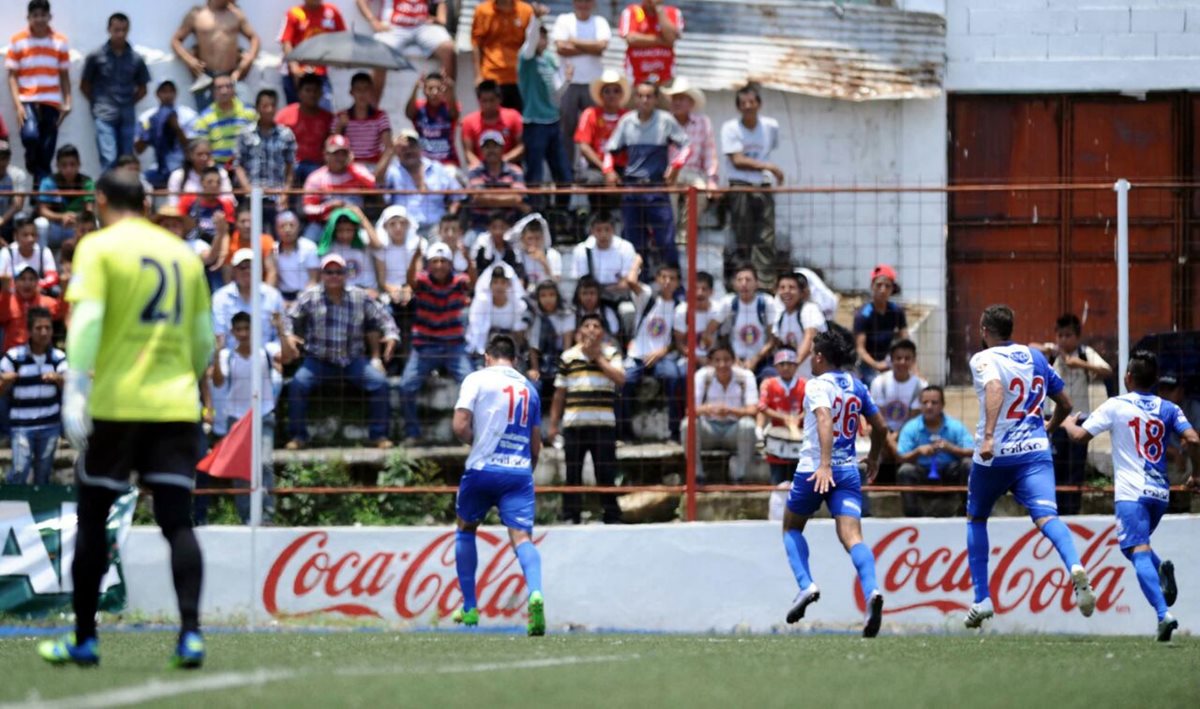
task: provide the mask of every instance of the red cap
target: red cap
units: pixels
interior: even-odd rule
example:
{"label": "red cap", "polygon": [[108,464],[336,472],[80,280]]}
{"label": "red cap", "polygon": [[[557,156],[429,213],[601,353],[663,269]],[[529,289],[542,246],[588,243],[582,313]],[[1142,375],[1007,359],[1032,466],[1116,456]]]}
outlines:
{"label": "red cap", "polygon": [[326,139],[325,146],[325,152],[336,152],[342,150],[350,150],[350,146],[348,140],[344,135],[339,134],[335,134]]}
{"label": "red cap", "polygon": [[900,290],[897,273],[894,268],[889,265],[883,264],[879,264],[871,271],[871,283],[873,284],[876,279],[880,277],[885,277],[892,281],[895,287],[895,293],[899,294]]}

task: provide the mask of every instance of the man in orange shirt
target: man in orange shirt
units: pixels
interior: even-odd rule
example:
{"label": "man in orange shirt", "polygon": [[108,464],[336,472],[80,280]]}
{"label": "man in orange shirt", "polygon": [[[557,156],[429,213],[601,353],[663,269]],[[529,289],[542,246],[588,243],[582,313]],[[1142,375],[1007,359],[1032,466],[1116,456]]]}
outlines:
{"label": "man in orange shirt", "polygon": [[[279,39],[285,57],[297,46],[314,36],[328,32],[341,32],[347,29],[342,13],[334,4],[315,0],[304,0],[303,3],[288,10]],[[298,103],[298,84],[302,76],[311,73],[322,77],[323,85],[321,108],[332,110],[332,90],[326,66],[320,65],[305,65],[295,62],[286,62],[281,65],[286,104]]]}
{"label": "man in orange shirt", "polygon": [[13,347],[27,343],[29,337],[27,315],[30,309],[36,307],[44,308],[50,311],[55,321],[63,321],[66,307],[62,300],[41,294],[38,287],[38,273],[33,267],[27,266],[16,276],[14,292],[0,293],[0,327],[4,328],[3,350],[7,351]]}
{"label": "man in orange shirt", "polygon": [[[478,5],[473,19],[472,30],[472,41],[476,83],[491,79],[501,86],[502,106],[521,111],[523,106],[517,82],[519,51],[525,40],[526,30],[534,15],[534,6],[522,0],[486,0]],[[549,10],[538,2],[537,7],[540,14],[545,15]]]}
{"label": "man in orange shirt", "polygon": [[59,127],[71,110],[71,87],[69,75],[69,50],[66,37],[50,28],[51,16],[49,0],[30,0],[27,7],[28,26],[12,36],[7,53],[8,84],[26,157],[26,168],[36,185],[52,173],[51,164],[56,151]]}

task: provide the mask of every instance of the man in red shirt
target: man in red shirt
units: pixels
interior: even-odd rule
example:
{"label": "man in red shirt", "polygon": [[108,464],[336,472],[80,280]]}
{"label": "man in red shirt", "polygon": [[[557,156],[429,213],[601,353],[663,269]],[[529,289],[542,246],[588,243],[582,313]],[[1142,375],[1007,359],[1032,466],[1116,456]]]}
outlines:
{"label": "man in red shirt", "polygon": [[634,85],[647,81],[661,86],[673,78],[675,54],[674,45],[681,35],[684,28],[683,15],[677,7],[664,5],[663,0],[644,0],[634,3],[624,9],[620,17],[618,34],[627,42],[625,68]]}
{"label": "man in red shirt", "polygon": [[[355,0],[360,13],[370,23],[375,32],[375,38],[401,53],[415,45],[425,57],[434,58],[440,63],[442,74],[452,79],[456,77],[457,66],[454,43],[445,27],[449,13],[446,0],[384,0],[378,16],[368,0]],[[375,91],[374,103],[380,104],[386,81],[386,69],[374,69],[373,76]]]}
{"label": "man in red shirt", "polygon": [[[629,110],[626,106],[630,97],[630,86],[626,78],[614,70],[606,70],[601,77],[592,82],[590,89],[593,105],[584,110],[580,117],[579,124],[574,135],[574,141],[585,162],[585,167],[578,181],[588,185],[604,186],[605,182],[603,171],[605,147],[619,120]],[[590,198],[592,211],[604,210],[615,211],[619,206],[619,195],[598,195]],[[612,156],[614,169],[622,177],[628,156],[622,152]]]}
{"label": "man in red shirt", "polygon": [[[340,11],[334,4],[313,0],[304,0],[304,2],[288,10],[279,38],[284,56],[306,40],[323,33],[346,31],[346,25]],[[332,108],[332,91],[325,65],[305,65],[295,62],[286,62],[280,66],[284,75],[283,84],[286,100],[290,104],[298,101],[299,80],[306,74],[312,73],[322,78],[322,107],[328,110]]]}
{"label": "man in red shirt", "polygon": [[501,106],[501,90],[495,81],[485,80],[475,88],[480,109],[463,117],[462,122],[462,137],[468,164],[468,171],[479,166],[482,161],[482,148],[479,138],[486,132],[498,132],[505,138],[503,159],[507,162],[520,163],[524,155],[524,145],[522,141],[523,123],[520,111]]}
{"label": "man in red shirt", "polygon": [[774,357],[774,366],[778,374],[764,379],[760,387],[757,421],[759,430],[765,432],[766,444],[766,459],[769,464],[772,484],[778,484],[791,479],[798,463],[800,446],[802,442],[803,406],[806,380],[797,375],[799,363],[796,351],[786,346],[778,349]]}
{"label": "man in red shirt", "polygon": [[[494,81],[498,85],[505,107],[521,111],[523,106],[517,80],[519,51],[525,40],[526,31],[533,17],[535,8],[522,0],[484,0],[478,4],[473,19],[471,34],[476,81]],[[539,3],[537,8],[543,16],[548,10]]]}
{"label": "man in red shirt", "polygon": [[12,348],[26,343],[29,337],[27,318],[28,311],[35,307],[45,308],[51,312],[55,321],[62,321],[65,315],[66,307],[63,300],[40,294],[38,284],[39,280],[38,273],[33,267],[27,266],[16,276],[14,292],[0,292],[0,327],[4,328],[3,350],[7,351]]}
{"label": "man in red shirt", "polygon": [[312,173],[304,184],[303,211],[309,222],[304,235],[315,242],[320,241],[328,217],[336,209],[352,204],[361,207],[364,199],[358,192],[376,187],[375,177],[370,170],[354,162],[347,138],[341,135],[331,135],[327,140],[325,146],[326,165]]}
{"label": "man in red shirt", "polygon": [[298,89],[298,102],[287,105],[276,114],[276,123],[291,129],[296,139],[296,166],[293,172],[294,185],[302,186],[310,175],[325,164],[324,145],[331,132],[334,117],[332,113],[320,107],[323,78],[309,74],[300,79]]}

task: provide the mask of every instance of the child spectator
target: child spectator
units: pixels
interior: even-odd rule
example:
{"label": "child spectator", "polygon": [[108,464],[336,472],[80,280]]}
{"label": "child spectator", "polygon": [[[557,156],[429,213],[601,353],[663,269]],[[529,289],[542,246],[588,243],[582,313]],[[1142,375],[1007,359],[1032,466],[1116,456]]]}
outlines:
{"label": "child spectator", "polygon": [[[195,236],[211,246],[215,246],[216,227],[215,220],[222,219],[228,224],[236,220],[236,205],[232,197],[221,192],[221,169],[213,165],[203,169],[199,193],[187,193],[181,197],[178,204],[180,211],[189,216],[195,225]],[[222,257],[221,264],[226,261]]]}
{"label": "child spectator", "polygon": [[8,85],[25,151],[26,168],[36,185],[51,175],[51,159],[56,153],[59,126],[72,107],[71,81],[69,75],[70,59],[67,38],[50,28],[51,16],[49,0],[30,0],[27,6],[27,26],[11,37],[7,53]]}
{"label": "child spectator", "polygon": [[310,175],[325,164],[324,146],[331,130],[334,115],[320,105],[323,82],[322,76],[306,75],[299,80],[297,99],[278,111],[275,122],[292,130],[296,143],[296,165],[293,178],[295,185],[302,186]]}
{"label": "child spectator", "polygon": [[471,29],[472,49],[476,76],[481,80],[496,82],[505,107],[520,111],[523,105],[518,83],[518,56],[528,26],[533,19],[534,7],[522,0],[485,0],[477,5]]}
{"label": "child spectator", "polygon": [[614,305],[604,302],[601,296],[602,292],[601,286],[594,277],[586,275],[578,279],[573,299],[576,321],[580,323],[585,316],[594,316],[599,318],[602,326],[605,342],[614,346],[619,346],[623,339],[623,335],[620,318]]}
{"label": "child spectator", "polygon": [[920,413],[920,394],[929,384],[914,374],[917,352],[915,343],[907,339],[897,339],[891,343],[889,350],[891,369],[874,378],[870,386],[870,394],[887,423],[892,439],[906,423]]}
{"label": "child spectator", "polygon": [[37,270],[27,265],[16,277],[13,292],[0,291],[0,325],[3,329],[3,350],[7,351],[17,346],[25,344],[29,340],[28,313],[35,308],[47,309],[55,322],[64,320],[68,308],[61,299],[39,294]]}
{"label": "child spectator", "polygon": [[[238,136],[236,173],[240,184],[243,188],[258,187],[277,190],[289,188],[292,184],[296,159],[297,141],[290,128],[276,122],[278,95],[274,89],[261,89],[256,98],[255,107],[257,114],[257,124],[248,127]],[[263,201],[263,220],[268,224],[274,221],[276,210],[286,210],[287,196],[280,194],[271,201]]]}
{"label": "child spectator", "polygon": [[[696,345],[695,350],[698,364],[702,365],[707,363],[708,350],[715,343],[718,330],[727,314],[720,304],[713,301],[714,280],[711,274],[702,271],[697,273],[696,282],[696,294],[697,310],[695,316]],[[688,352],[687,302],[676,305],[674,320],[674,333],[677,351]]]}
{"label": "child spectator", "polygon": [[28,309],[26,320],[29,336],[28,343],[8,349],[0,360],[0,397],[11,397],[8,413],[12,444],[13,466],[7,478],[7,484],[49,485],[61,428],[60,413],[63,377],[67,367],[65,352],[52,346],[53,318],[50,310],[38,306]]}
{"label": "child spectator", "polygon": [[452,264],[454,272],[467,274],[472,286],[478,273],[475,263],[471,256],[463,235],[462,223],[457,215],[447,213],[443,215],[438,224],[438,241],[446,245],[450,249],[452,256]]}
{"label": "child spectator", "polygon": [[[17,218],[14,228],[14,243],[0,249],[0,282],[15,280],[17,274],[28,268],[34,269],[38,277],[38,289],[44,291],[53,288],[59,284],[59,276],[53,255],[50,250],[38,244],[38,237],[36,225],[32,220],[25,218]],[[10,281],[4,290],[10,290],[12,285]]]}
{"label": "child spectator", "polygon": [[634,280],[633,302],[636,318],[628,345],[625,366],[626,379],[621,400],[621,412],[622,439],[629,440],[633,438],[630,403],[636,395],[638,385],[648,371],[662,383],[668,406],[668,429],[671,440],[678,440],[683,410],[683,385],[686,374],[686,361],[681,363],[676,353],[672,329],[676,304],[674,296],[680,285],[679,267],[664,264],[659,266],[656,276],[657,293],[649,286]]}
{"label": "child spectator", "polygon": [[603,210],[596,213],[592,218],[589,237],[583,242],[575,246],[573,252],[573,268],[576,277],[591,276],[602,286],[605,300],[612,303],[628,299],[631,293],[639,288],[639,280],[643,259],[628,241],[616,235],[615,222],[612,214]]}
{"label": "child spectator", "polygon": [[776,350],[773,361],[777,375],[764,379],[760,387],[757,421],[757,429],[765,444],[764,449],[770,472],[771,483],[775,485],[791,480],[798,464],[803,437],[803,404],[806,379],[798,375],[798,356],[794,349],[785,345]]}
{"label": "child spectator", "polygon": [[[433,71],[415,83],[405,109],[406,115],[413,125],[418,135],[423,156],[431,160],[444,164],[453,169],[459,168],[460,160],[458,153],[456,136],[458,123],[461,113],[461,105],[454,96],[454,80]],[[425,99],[417,99],[418,92],[423,91]]]}
{"label": "child spectator", "polygon": [[735,271],[734,282],[735,293],[727,297],[725,308],[729,315],[724,324],[737,360],[736,364],[755,373],[758,378],[775,376],[769,356],[774,345],[773,325],[779,317],[773,298],[758,291],[758,278],[754,266],[742,263]]}
{"label": "child spectator", "polygon": [[301,237],[298,217],[292,211],[284,211],[276,216],[276,232],[278,239],[275,256],[279,279],[279,289],[284,300],[289,305],[296,300],[301,291],[316,285],[318,281],[319,259],[317,245],[309,239]]}
{"label": "child spectator", "polygon": [[810,299],[811,289],[807,278],[799,272],[785,272],[778,276],[776,286],[776,297],[779,303],[778,316],[773,327],[776,344],[792,348],[799,363],[798,376],[804,379],[812,378],[812,365],[811,358],[813,341],[816,335],[828,329],[826,319],[820,307]]}
{"label": "child spectator", "polygon": [[215,167],[220,177],[219,190],[221,194],[232,198],[232,184],[227,171],[213,160],[211,144],[207,138],[200,137],[192,139],[188,144],[185,157],[181,166],[170,174],[167,185],[169,204],[178,205],[183,193],[200,193],[203,172],[206,168]]}
{"label": "child spectator", "polygon": [[[568,185],[572,180],[572,171],[563,149],[560,125],[560,115],[556,95],[561,84],[558,63],[552,54],[546,51],[549,44],[547,29],[542,25],[542,19],[550,10],[540,3],[534,7],[534,17],[529,23],[519,55],[518,81],[523,102],[522,116],[524,124],[523,140],[526,146],[525,169],[527,183],[536,186],[543,183],[543,168],[548,164],[555,183]],[[537,201],[544,204],[548,201],[544,195],[538,195]]]}
{"label": "child spectator", "polygon": [[[412,219],[404,207],[395,205],[385,208],[376,224],[376,233],[386,235],[386,242],[380,256],[384,263],[383,287],[394,305],[408,301],[410,297],[401,293],[407,286],[407,272],[413,258],[424,253],[429,243],[418,235],[419,224]],[[397,318],[403,334],[405,328]]]}
{"label": "child spectator", "polygon": [[533,213],[523,218],[514,225],[506,235],[506,241],[511,243],[519,241],[519,247],[516,251],[516,257],[524,272],[524,280],[530,292],[539,283],[545,280],[557,282],[562,278],[562,256],[553,246],[552,236],[545,218],[540,213]]}
{"label": "child spectator", "polygon": [[423,383],[437,368],[447,373],[460,385],[472,369],[467,353],[465,335],[465,316],[471,297],[470,285],[466,275],[453,272],[450,248],[444,244],[432,244],[425,254],[425,269],[418,271],[420,255],[415,253],[406,278],[411,285],[414,308],[414,323],[412,329],[412,349],[403,373],[400,388],[405,420],[406,439],[404,445],[414,445],[420,440],[421,430],[417,415],[416,397]]}
{"label": "child spectator", "polygon": [[[212,387],[223,392],[227,431],[252,409],[253,363],[251,347],[251,316],[245,312],[238,312],[231,318],[230,327],[233,344],[220,350],[214,360],[212,370]],[[261,382],[262,405],[261,409],[263,464],[261,484],[266,492],[274,488],[272,453],[274,449],[275,408],[277,395],[282,383],[282,368],[297,358],[297,352],[285,330],[282,314],[274,313],[271,321],[277,336],[276,340],[263,344],[266,361]],[[246,524],[250,516],[249,495],[238,495],[235,502],[241,521]],[[274,497],[267,493],[263,499],[264,520],[269,522],[274,510]],[[248,488],[248,481],[236,480],[235,487]]]}
{"label": "child spectator", "polygon": [[512,337],[517,346],[516,366],[520,368],[524,358],[523,354],[525,338],[525,332],[528,328],[527,312],[528,308],[523,298],[519,297],[519,286],[515,289],[516,277],[505,264],[497,264],[491,268],[489,274],[481,274],[480,282],[487,280],[489,288],[485,295],[476,297],[471,305],[468,317],[467,345],[478,366],[482,366],[482,357],[492,336],[503,333]]}
{"label": "child spectator", "polygon": [[[697,449],[694,453],[697,481],[704,480],[701,451],[714,449],[735,451],[735,458],[730,467],[730,482],[740,483],[752,463],[756,444],[756,430],[755,417],[758,412],[758,389],[752,372],[736,365],[733,352],[726,342],[722,341],[712,347],[709,356],[709,365],[700,368],[695,374],[696,434]],[[686,442],[688,422],[684,421],[681,427],[681,436]]]}
{"label": "child spectator", "polygon": [[331,253],[340,256],[346,263],[346,284],[365,289],[371,298],[378,298],[383,277],[383,263],[371,253],[383,246],[375,230],[357,205],[336,208],[327,221],[318,249],[318,255],[322,258]]}
{"label": "child spectator", "polygon": [[373,104],[376,93],[371,76],[363,71],[352,75],[350,92],[354,102],[349,109],[338,112],[334,120],[333,133],[345,135],[356,161],[374,174],[377,181],[381,181],[391,161],[393,150],[391,126],[387,113]]}
{"label": "child spectator", "polygon": [[466,115],[462,120],[462,141],[465,149],[468,169],[474,169],[483,162],[483,138],[490,133],[497,133],[500,137],[501,155],[503,162],[519,162],[524,156],[523,131],[523,121],[520,111],[501,106],[500,87],[493,81],[485,80],[476,85],[476,92],[479,110]]}
{"label": "child spectator", "polygon": [[[243,248],[248,249],[252,248],[250,236],[252,228],[252,205],[247,199],[236,206],[235,229],[231,235],[228,250],[229,255],[225,262],[226,267],[232,265],[233,255]],[[263,265],[262,276],[263,283],[275,287],[278,283],[278,268],[275,256],[275,239],[267,233],[259,234],[259,247],[261,251]]]}
{"label": "child spectator", "polygon": [[[11,146],[6,139],[0,139],[0,193],[28,192],[32,186],[28,173],[19,167],[11,164]],[[0,240],[12,241],[15,221],[20,216],[24,216],[27,197],[23,194],[0,194]]]}
{"label": "child spectator", "polygon": [[487,231],[477,237],[472,257],[477,273],[481,275],[490,266],[498,262],[504,262],[514,269],[519,280],[525,281],[525,270],[510,240],[512,233],[507,213],[498,210],[491,213],[486,223]]}
{"label": "child spectator", "polygon": [[[94,202],[94,183],[92,178],[80,172],[80,154],[75,146],[67,144],[59,148],[56,157],[57,172],[43,178],[39,187],[38,207],[39,215],[48,221],[48,227],[42,240],[44,245],[57,249],[65,239],[75,236],[75,228],[80,215]],[[71,196],[48,194],[57,191],[79,191],[85,194]]]}
{"label": "child spectator", "polygon": [[529,366],[526,376],[534,385],[542,399],[543,416],[548,415],[554,391],[554,379],[556,375],[558,362],[563,352],[573,346],[576,319],[574,312],[565,305],[557,284],[549,279],[537,284],[535,292],[535,307],[528,332],[529,356]]}
{"label": "child spectator", "polygon": [[896,272],[891,266],[880,264],[873,269],[871,275],[872,300],[864,304],[856,314],[853,327],[857,350],[860,361],[859,370],[862,381],[869,386],[872,380],[879,374],[888,370],[890,366],[887,357],[893,339],[908,337],[907,322],[903,306],[891,301],[891,297],[900,293]]}

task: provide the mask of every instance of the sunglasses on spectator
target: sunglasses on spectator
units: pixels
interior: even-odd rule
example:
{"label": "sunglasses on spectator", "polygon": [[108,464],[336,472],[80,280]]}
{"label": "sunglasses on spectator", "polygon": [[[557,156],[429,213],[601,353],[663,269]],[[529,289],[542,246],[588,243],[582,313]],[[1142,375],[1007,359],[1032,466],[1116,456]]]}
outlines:
{"label": "sunglasses on spectator", "polygon": [[324,275],[339,276],[344,276],[346,272],[344,269],[327,269],[322,271]]}

